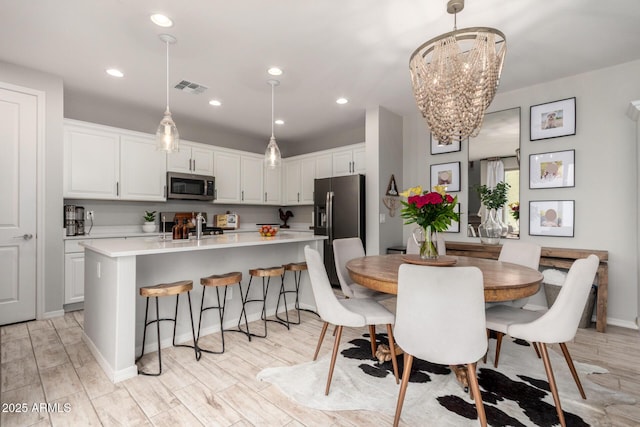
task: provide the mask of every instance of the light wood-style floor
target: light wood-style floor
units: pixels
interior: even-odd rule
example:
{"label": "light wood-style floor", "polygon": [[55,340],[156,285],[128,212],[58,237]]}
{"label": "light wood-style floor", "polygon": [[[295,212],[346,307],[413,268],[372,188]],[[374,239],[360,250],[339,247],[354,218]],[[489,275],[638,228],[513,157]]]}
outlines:
{"label": "light wood-style floor", "polygon": [[[199,362],[194,361],[193,351],[188,348],[167,348],[162,351],[164,373],[159,377],[139,376],[114,385],[106,377],[81,339],[83,311],[76,311],[54,319],[0,327],[1,384],[0,398],[4,408],[0,416],[0,426],[30,426],[153,425],[173,427],[183,425],[232,426],[345,426],[392,425],[392,417],[365,411],[317,411],[292,403],[271,384],[257,381],[256,374],[265,367],[301,363],[311,360],[321,325],[315,314],[303,313],[301,325],[292,326],[291,332],[277,324],[269,323],[269,338],[248,341],[243,334],[226,333],[227,351],[221,355],[204,354]],[[576,360],[597,364],[610,370],[609,374],[591,376],[591,380],[604,386],[634,395],[640,401],[640,340],[638,331],[609,327],[607,334],[596,333],[594,329],[581,329],[569,347]],[[607,409],[612,426],[640,426],[640,403],[634,406],[614,406]],[[343,342],[367,332],[363,329],[344,330]],[[217,346],[218,333],[201,339],[201,346]],[[5,412],[14,403],[26,404],[27,413]],[[327,336],[321,353],[330,352],[333,337]],[[146,364],[156,363],[155,353],[145,357]],[[70,410],[65,413],[65,404],[70,405]],[[41,410],[34,412],[33,403]]]}

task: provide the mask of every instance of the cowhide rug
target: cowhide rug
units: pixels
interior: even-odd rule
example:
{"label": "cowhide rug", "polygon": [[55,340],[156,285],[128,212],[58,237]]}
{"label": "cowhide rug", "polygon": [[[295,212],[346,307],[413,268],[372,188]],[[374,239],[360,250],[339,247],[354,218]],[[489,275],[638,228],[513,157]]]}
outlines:
{"label": "cowhide rug", "polygon": [[[266,368],[258,374],[257,379],[275,384],[283,393],[302,405],[321,410],[372,410],[394,415],[399,388],[394,379],[391,362],[380,363],[371,356],[369,339],[365,336],[342,345],[336,365],[329,395],[324,394],[330,359],[331,340],[327,339],[322,350],[324,355],[316,361],[293,366]],[[553,426],[559,424],[552,396],[549,390],[542,360],[538,359],[533,349],[527,343],[517,343],[505,336],[498,369],[492,368],[495,340],[491,340],[487,364],[478,362],[478,376],[488,421],[491,426]],[[474,402],[455,379],[448,366],[436,365],[415,358],[401,418],[408,425],[459,426],[478,426]],[[576,366],[588,399],[582,400],[563,356],[550,350],[551,361],[568,426],[604,426],[604,408],[611,404],[635,404],[635,399],[630,396],[604,388],[588,381],[587,373],[606,373],[606,369],[575,362]],[[398,358],[401,375],[402,373],[402,357]],[[381,342],[387,343],[383,335]]]}

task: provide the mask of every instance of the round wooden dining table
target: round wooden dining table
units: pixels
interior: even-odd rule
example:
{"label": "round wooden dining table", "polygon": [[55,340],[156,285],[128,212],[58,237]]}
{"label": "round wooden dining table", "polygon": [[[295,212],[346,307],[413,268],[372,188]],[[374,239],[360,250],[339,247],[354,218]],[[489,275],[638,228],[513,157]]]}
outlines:
{"label": "round wooden dining table", "polygon": [[[446,268],[464,266],[476,266],[483,272],[485,302],[496,302],[513,300],[527,297],[537,293],[544,276],[537,270],[516,264],[494,260],[461,256],[446,256],[441,258],[451,262],[446,263],[440,268]],[[354,282],[371,289],[390,294],[397,294],[398,271],[401,264],[405,263],[408,258],[418,259],[420,257],[402,254],[394,254],[390,255],[367,256],[353,259],[347,262],[346,267]]]}

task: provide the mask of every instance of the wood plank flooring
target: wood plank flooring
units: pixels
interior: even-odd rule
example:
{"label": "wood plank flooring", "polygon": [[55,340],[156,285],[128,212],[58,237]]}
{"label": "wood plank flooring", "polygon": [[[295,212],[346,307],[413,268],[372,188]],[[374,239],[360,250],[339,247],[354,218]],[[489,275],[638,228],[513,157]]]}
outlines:
{"label": "wood plank flooring", "polygon": [[[4,404],[0,417],[0,426],[114,426],[118,425],[155,426],[342,426],[392,425],[392,417],[366,411],[317,411],[293,403],[276,388],[268,383],[256,381],[256,374],[265,367],[301,363],[311,360],[322,322],[313,314],[302,312],[302,324],[292,326],[290,331],[278,324],[269,323],[269,338],[248,340],[243,334],[225,333],[226,351],[223,355],[204,354],[199,362],[195,361],[192,350],[188,348],[163,348],[163,374],[158,377],[139,376],[114,385],[107,378],[81,339],[83,311],[75,311],[55,319],[11,325],[0,328],[0,401]],[[605,367],[611,373],[591,376],[590,380],[608,388],[620,390],[632,395],[640,402],[640,337],[637,331],[609,326],[606,334],[597,333],[594,329],[580,329],[575,340],[569,347],[575,359]],[[606,408],[612,426],[640,426],[640,403],[633,405],[619,405]],[[343,342],[367,332],[366,328],[344,329]],[[201,338],[201,345],[218,349],[218,333]],[[153,353],[142,359],[147,368],[156,369],[157,354]],[[326,337],[321,354],[331,351],[331,337]],[[24,413],[5,406],[16,403],[23,404]]]}

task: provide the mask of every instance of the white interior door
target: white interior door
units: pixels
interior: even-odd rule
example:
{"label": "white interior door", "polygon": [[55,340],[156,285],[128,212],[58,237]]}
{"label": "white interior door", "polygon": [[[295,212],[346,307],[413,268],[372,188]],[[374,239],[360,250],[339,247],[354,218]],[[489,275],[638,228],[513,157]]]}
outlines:
{"label": "white interior door", "polygon": [[0,170],[0,325],[34,319],[36,315],[36,166],[37,144],[37,96],[6,88],[0,84]]}

